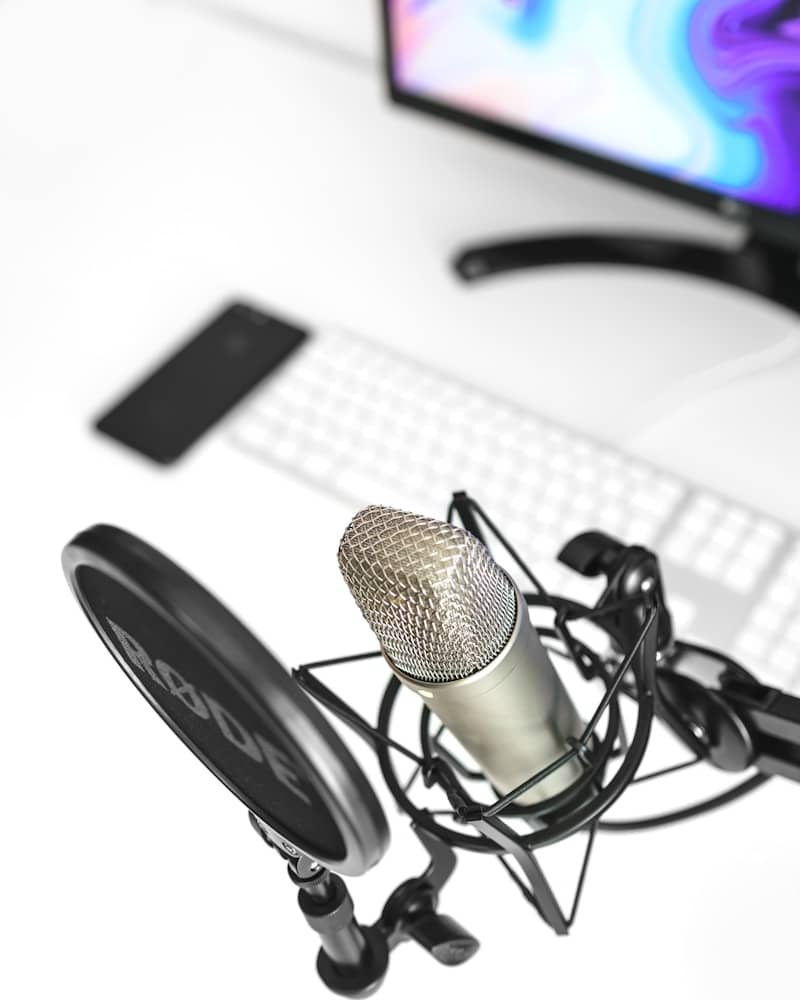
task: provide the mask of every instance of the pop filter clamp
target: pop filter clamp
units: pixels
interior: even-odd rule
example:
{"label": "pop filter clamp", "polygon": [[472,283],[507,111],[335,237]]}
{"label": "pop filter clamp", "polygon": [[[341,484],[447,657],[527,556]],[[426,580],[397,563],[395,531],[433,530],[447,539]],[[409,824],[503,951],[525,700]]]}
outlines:
{"label": "pop filter clamp", "polygon": [[[64,550],[63,564],[72,589],[98,634],[140,691],[191,750],[246,804],[254,831],[285,860],[305,919],[321,940],[316,969],[326,986],[345,996],[365,996],[377,989],[386,973],[390,951],[404,940],[414,940],[442,964],[461,964],[475,953],[479,943],[452,918],[437,913],[439,894],[456,867],[456,849],[496,856],[530,905],[557,934],[566,934],[575,921],[597,832],[646,829],[699,815],[751,792],[776,774],[800,781],[800,700],[762,685],[745,668],[718,652],[675,639],[656,554],[640,546],[628,546],[596,531],[578,535],[563,548],[558,559],[581,575],[606,577],[604,589],[593,608],[549,593],[477,502],[462,491],[454,494],[447,514],[481,539],[487,529],[531,583],[527,604],[553,613],[552,625],[536,627],[545,644],[573,663],[583,680],[601,682],[603,694],[579,738],[569,740],[562,756],[492,802],[477,802],[466,786],[484,778],[443,744],[444,726],[433,731],[430,709],[421,707],[417,750],[390,735],[401,684],[393,674],[387,683],[374,727],[319,679],[319,670],[382,656],[379,651],[304,664],[293,671],[294,684],[265,648],[209,593],[160,553],[121,530],[101,525],[77,536]],[[355,761],[307,695],[363,737],[376,754],[387,787],[428,854],[427,869],[394,889],[375,924],[359,925],[342,874],[362,874],[384,854],[389,837],[382,811]],[[756,770],[736,787],[699,803],[664,814],[632,820],[608,820],[604,815],[628,787],[704,761],[728,772]],[[536,851],[579,832],[588,834],[572,903],[565,912],[543,870]],[[655,719],[665,724],[693,754],[691,760],[639,775]],[[559,794],[524,808],[517,798],[576,758],[582,765],[581,775]],[[574,633],[578,623],[589,623],[604,633],[610,648],[600,653]],[[415,787],[442,792],[447,807],[433,809],[411,798]],[[145,636],[169,654],[170,662],[152,657],[135,636]],[[630,734],[620,705],[625,697],[635,706],[635,721]],[[401,781],[396,758],[412,762],[412,775]]]}
{"label": "pop filter clamp", "polygon": [[403,941],[414,940],[443,965],[462,964],[478,950],[479,942],[452,918],[437,912],[439,894],[455,869],[457,859],[452,849],[423,830],[414,829],[430,857],[429,865],[419,877],[406,880],[395,889],[385,904],[380,918],[373,926],[361,926],[355,919],[353,902],[343,879],[275,837],[272,831],[251,812],[250,824],[263,840],[286,860],[289,877],[298,889],[297,902],[310,928],[319,936],[321,945],[317,958],[317,973],[328,988],[343,996],[368,996],[379,987],[387,971],[390,951]]}

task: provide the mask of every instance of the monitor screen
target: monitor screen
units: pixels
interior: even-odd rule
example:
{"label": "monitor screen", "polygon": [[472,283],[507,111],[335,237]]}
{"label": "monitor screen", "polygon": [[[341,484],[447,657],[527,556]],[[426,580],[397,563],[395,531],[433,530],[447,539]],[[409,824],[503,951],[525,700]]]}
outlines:
{"label": "monitor screen", "polygon": [[517,139],[588,164],[706,202],[750,209],[797,224],[800,220],[800,0],[386,0],[390,79],[394,95]]}

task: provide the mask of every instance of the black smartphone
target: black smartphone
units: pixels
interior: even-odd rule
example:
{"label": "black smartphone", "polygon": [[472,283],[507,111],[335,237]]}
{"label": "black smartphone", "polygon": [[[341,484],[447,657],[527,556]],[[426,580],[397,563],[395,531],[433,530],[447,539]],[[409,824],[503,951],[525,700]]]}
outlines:
{"label": "black smartphone", "polygon": [[245,304],[236,303],[228,306],[95,422],[98,430],[159,463],[168,464],[177,459],[251,390],[301,346],[309,335],[306,330]]}

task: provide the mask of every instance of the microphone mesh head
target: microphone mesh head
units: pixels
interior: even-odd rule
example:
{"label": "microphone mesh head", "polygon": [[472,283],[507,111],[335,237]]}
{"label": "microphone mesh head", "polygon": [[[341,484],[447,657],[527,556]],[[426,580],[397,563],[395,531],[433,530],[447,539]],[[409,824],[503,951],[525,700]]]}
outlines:
{"label": "microphone mesh head", "polygon": [[357,514],[346,529],[338,551],[339,567],[356,602],[395,667],[414,678],[426,682],[446,682],[466,677],[482,669],[497,656],[509,640],[516,620],[517,606],[515,588],[483,543],[462,528],[429,518],[380,506],[369,506]]}

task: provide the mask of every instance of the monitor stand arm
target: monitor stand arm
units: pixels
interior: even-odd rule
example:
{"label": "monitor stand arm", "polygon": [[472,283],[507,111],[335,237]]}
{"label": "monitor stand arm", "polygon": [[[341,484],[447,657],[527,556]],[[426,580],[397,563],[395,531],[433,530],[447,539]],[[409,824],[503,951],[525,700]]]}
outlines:
{"label": "monitor stand arm", "polygon": [[737,249],[728,249],[698,242],[633,234],[576,234],[545,236],[471,246],[460,252],[454,261],[455,271],[467,282],[518,269],[566,264],[599,264],[630,265],[683,272],[735,286],[772,300],[800,314],[800,258],[797,253],[751,236]]}

